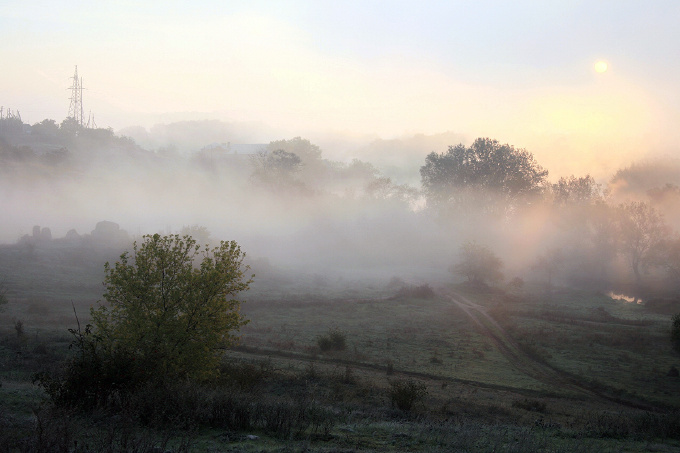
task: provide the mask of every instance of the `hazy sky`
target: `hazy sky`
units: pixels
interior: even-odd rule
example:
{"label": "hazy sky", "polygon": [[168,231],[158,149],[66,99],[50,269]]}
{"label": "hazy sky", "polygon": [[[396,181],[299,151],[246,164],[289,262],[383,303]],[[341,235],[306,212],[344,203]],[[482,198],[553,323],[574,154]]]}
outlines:
{"label": "hazy sky", "polygon": [[[680,103],[680,1],[658,1],[330,1],[61,1],[3,0],[0,5],[0,105],[20,110],[25,122],[33,123],[48,117],[60,121],[67,115],[70,79],[76,64],[83,79],[85,111],[93,111],[98,125],[117,129],[136,124],[148,127],[160,121],[212,118],[234,121],[261,121],[282,132],[284,138],[300,135],[314,138],[326,133],[399,137],[407,134],[452,131],[471,137],[488,136],[528,149],[553,172],[601,171],[621,161],[650,152],[672,152],[679,137]],[[595,72],[597,60],[609,64],[606,72]]]}

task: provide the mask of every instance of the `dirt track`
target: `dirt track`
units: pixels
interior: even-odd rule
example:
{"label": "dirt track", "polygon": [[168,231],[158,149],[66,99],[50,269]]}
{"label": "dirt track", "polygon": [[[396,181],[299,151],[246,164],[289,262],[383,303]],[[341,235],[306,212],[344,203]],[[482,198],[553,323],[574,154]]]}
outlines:
{"label": "dirt track", "polygon": [[534,359],[523,351],[514,339],[488,313],[485,307],[475,303],[455,292],[448,290],[443,294],[461,309],[473,320],[480,332],[492,341],[499,350],[517,370],[539,381],[564,390],[591,396],[592,392],[579,385],[548,366]]}
{"label": "dirt track", "polygon": [[478,327],[480,332],[492,341],[500,351],[517,370],[539,381],[577,395],[589,397],[595,397],[627,406],[650,410],[655,408],[643,403],[624,400],[604,394],[575,379],[567,374],[556,369],[524,352],[519,345],[509,334],[488,312],[486,308],[471,301],[457,292],[448,289],[439,291],[445,296],[464,311]]}

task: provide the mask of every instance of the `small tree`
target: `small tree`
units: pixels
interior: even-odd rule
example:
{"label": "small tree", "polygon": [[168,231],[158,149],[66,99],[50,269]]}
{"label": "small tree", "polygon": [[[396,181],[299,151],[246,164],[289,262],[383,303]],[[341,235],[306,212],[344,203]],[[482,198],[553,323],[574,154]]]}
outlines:
{"label": "small tree", "polygon": [[662,241],[668,237],[670,229],[665,223],[662,215],[649,204],[642,202],[633,202],[626,204],[621,204],[618,208],[618,219],[621,241],[621,251],[628,259],[638,285],[642,282],[641,270],[645,270],[655,259],[654,253]]}
{"label": "small tree", "polygon": [[416,381],[412,379],[404,380],[390,382],[389,396],[393,407],[395,406],[401,410],[410,411],[416,404],[421,402],[427,397],[428,393],[425,384]]}
{"label": "small tree", "polygon": [[501,271],[503,264],[501,260],[487,247],[473,242],[467,242],[460,247],[460,257],[459,262],[453,265],[449,270],[453,273],[462,275],[467,278],[469,283],[482,286],[487,284],[487,282],[493,283],[503,280],[503,275]]}
{"label": "small tree", "polygon": [[244,274],[249,268],[243,265],[245,255],[234,241],[221,243],[219,247],[203,250],[192,237],[175,235],[163,236],[157,234],[145,237],[140,247],[135,242],[133,257],[126,252],[121,255],[120,260],[112,266],[106,262],[105,269],[106,305],[102,304],[91,311],[96,334],[105,351],[123,350],[156,375],[166,377],[208,378],[217,371],[220,349],[232,344],[235,339],[233,332],[246,323],[238,310],[241,302],[234,297],[240,292],[247,290],[252,280],[246,278]]}
{"label": "small tree", "polygon": [[680,284],[680,237],[676,237],[663,240],[656,244],[654,250],[652,251],[653,257],[653,264],[660,266],[665,269],[670,280],[675,283],[676,286]]}
{"label": "small tree", "polygon": [[346,346],[346,340],[347,334],[344,332],[336,328],[329,330],[327,334],[318,336],[317,339],[317,344],[320,350],[324,352],[333,351],[338,351],[345,350]]}

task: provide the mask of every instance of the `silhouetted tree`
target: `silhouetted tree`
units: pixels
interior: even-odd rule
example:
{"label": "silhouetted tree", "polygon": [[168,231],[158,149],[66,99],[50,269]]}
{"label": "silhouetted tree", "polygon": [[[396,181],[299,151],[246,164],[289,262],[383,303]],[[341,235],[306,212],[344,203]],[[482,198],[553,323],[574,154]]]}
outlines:
{"label": "silhouetted tree", "polygon": [[312,144],[309,140],[300,137],[296,137],[289,140],[283,140],[273,141],[268,145],[267,150],[271,152],[278,150],[282,150],[297,155],[306,165],[312,161],[321,159],[322,153],[321,149],[316,145]]}
{"label": "silhouetted tree", "polygon": [[594,270],[597,278],[602,279],[606,278],[607,270],[608,266],[616,256],[619,243],[616,232],[617,228],[616,211],[613,207],[602,201],[598,201],[590,207],[586,220],[587,224],[586,236],[581,239],[587,239],[587,246],[590,257],[589,261],[596,266]]}
{"label": "silhouetted tree", "polygon": [[295,137],[288,140],[279,140],[270,142],[266,149],[270,154],[280,150],[298,157],[300,161],[300,165],[296,173],[297,179],[307,186],[316,187],[326,178],[327,166],[322,157],[322,152],[320,148],[306,139],[299,137]]}
{"label": "silhouetted tree", "polygon": [[36,136],[44,140],[54,140],[58,138],[59,134],[59,127],[54,120],[50,119],[45,119],[39,123],[34,124],[31,129],[32,135]]}
{"label": "silhouetted tree", "polygon": [[651,206],[644,202],[631,202],[626,204],[622,204],[617,208],[618,214],[618,223],[621,241],[621,251],[628,259],[638,284],[642,281],[641,270],[654,263],[654,251],[658,249],[658,244],[668,236],[670,230],[664,222],[663,217]]}
{"label": "silhouetted tree", "polygon": [[611,179],[609,185],[612,189],[612,197],[620,199],[643,196],[651,189],[658,188],[660,184],[680,185],[680,158],[665,157],[656,159],[647,159],[633,163],[629,167],[623,168],[618,170]]}
{"label": "silhouetted tree", "polygon": [[282,150],[268,151],[264,150],[253,156],[252,161],[254,168],[252,177],[257,183],[275,190],[297,187],[302,185],[296,178],[302,167],[302,161],[298,155]]}
{"label": "silhouetted tree", "polygon": [[485,285],[489,282],[492,283],[500,281],[503,279],[502,269],[503,265],[502,261],[486,246],[478,244],[474,242],[466,242],[461,246],[459,256],[459,262],[453,265],[449,270],[453,273],[465,276],[468,280],[468,282],[477,285]]}
{"label": "silhouetted tree", "polygon": [[11,162],[26,162],[34,160],[37,158],[35,151],[31,148],[27,146],[13,146],[7,143],[0,136],[0,162],[4,161]]}
{"label": "silhouetted tree", "polygon": [[75,137],[84,128],[73,118],[69,117],[64,119],[60,125],[60,135],[67,139],[71,139]]}
{"label": "silhouetted tree", "polygon": [[567,205],[571,204],[582,205],[588,205],[604,199],[604,192],[600,184],[597,184],[592,176],[588,175],[578,178],[573,175],[567,178],[563,177],[558,180],[558,182],[550,185],[550,191],[555,203],[559,205]]}
{"label": "silhouetted tree", "polygon": [[478,138],[469,148],[461,144],[449,147],[446,153],[438,154],[433,152],[427,156],[425,164],[420,170],[423,191],[427,199],[428,206],[443,210],[466,208],[506,214],[519,204],[527,201],[532,197],[540,194],[548,172],[537,164],[532,154],[523,149],[518,149],[488,138]]}
{"label": "silhouetted tree", "polygon": [[656,244],[652,253],[653,264],[661,267],[666,270],[668,276],[676,285],[680,285],[680,237],[674,237],[665,239]]}

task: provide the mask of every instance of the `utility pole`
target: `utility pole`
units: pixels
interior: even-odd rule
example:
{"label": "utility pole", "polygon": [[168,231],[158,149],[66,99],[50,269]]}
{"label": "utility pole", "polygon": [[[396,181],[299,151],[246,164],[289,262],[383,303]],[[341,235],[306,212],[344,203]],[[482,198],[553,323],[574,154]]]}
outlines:
{"label": "utility pole", "polygon": [[82,82],[82,78],[78,77],[77,65],[76,64],[74,76],[72,77],[73,83],[69,90],[71,90],[70,104],[68,118],[73,118],[78,125],[82,127],[84,126],[84,118],[82,100],[82,93],[83,89]]}

